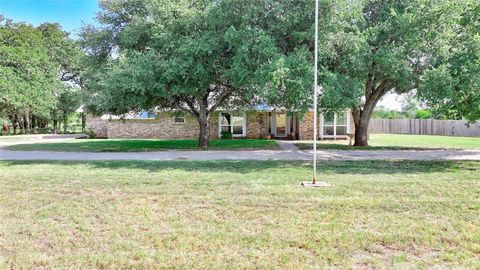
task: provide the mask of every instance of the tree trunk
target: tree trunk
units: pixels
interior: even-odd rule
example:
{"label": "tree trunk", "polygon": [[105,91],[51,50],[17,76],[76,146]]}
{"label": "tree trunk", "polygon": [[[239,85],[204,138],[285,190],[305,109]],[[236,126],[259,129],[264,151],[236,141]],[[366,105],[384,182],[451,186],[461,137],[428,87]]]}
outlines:
{"label": "tree trunk", "polygon": [[363,108],[363,110],[356,109],[352,110],[353,120],[354,118],[355,131],[355,135],[354,146],[368,146],[368,132],[369,124],[374,108],[375,108],[376,102],[370,103]]}
{"label": "tree trunk", "polygon": [[199,113],[198,120],[200,130],[199,134],[198,147],[204,148],[208,148],[209,144],[210,132],[209,118],[209,114],[205,111]]}
{"label": "tree trunk", "polygon": [[19,122],[18,120],[19,123],[20,131],[21,134],[25,134],[25,128],[23,115],[20,115],[18,118]]}
{"label": "tree trunk", "polygon": [[67,132],[67,127],[68,117],[66,112],[64,112],[63,115],[64,134],[68,133]]}
{"label": "tree trunk", "polygon": [[363,108],[364,109],[356,108],[352,108],[352,113],[354,121],[355,129],[355,139],[354,146],[368,146],[368,131],[370,120],[376,105],[382,96],[386,93],[386,89],[385,89],[375,94],[375,96],[370,99],[367,99]]}
{"label": "tree trunk", "polygon": [[83,133],[85,132],[86,120],[86,113],[82,112],[81,115],[81,128],[82,128],[81,132]]}
{"label": "tree trunk", "polygon": [[355,135],[354,146],[368,146],[368,130],[369,122],[365,123],[365,121],[361,121],[357,124],[356,122],[355,125]]}
{"label": "tree trunk", "polygon": [[37,128],[38,120],[33,114],[29,115],[31,116],[31,122],[30,120],[31,125],[31,129],[33,129]]}
{"label": "tree trunk", "polygon": [[55,135],[57,132],[57,121],[55,118],[53,121],[53,128]]}
{"label": "tree trunk", "polygon": [[30,134],[30,118],[27,112],[26,114],[24,114],[23,118],[24,130],[24,134]]}
{"label": "tree trunk", "polygon": [[18,119],[16,112],[13,116],[12,122],[13,134],[14,135],[18,134],[17,133],[17,129]]}

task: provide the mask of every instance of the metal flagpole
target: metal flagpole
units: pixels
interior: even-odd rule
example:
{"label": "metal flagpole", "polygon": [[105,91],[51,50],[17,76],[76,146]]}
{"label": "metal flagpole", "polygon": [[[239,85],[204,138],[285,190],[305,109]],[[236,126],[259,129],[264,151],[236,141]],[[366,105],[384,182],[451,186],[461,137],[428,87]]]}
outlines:
{"label": "metal flagpole", "polygon": [[303,182],[302,185],[306,187],[329,187],[330,184],[323,182],[317,182],[317,134],[318,136],[317,127],[317,111],[318,85],[318,74],[317,76],[318,70],[318,28],[319,6],[319,0],[315,0],[315,20],[314,57],[314,80],[313,111],[314,115],[313,119],[314,123],[313,127],[313,171],[312,182]]}
{"label": "metal flagpole", "polygon": [[318,18],[319,0],[315,0],[315,38],[314,43],[315,41],[314,48],[314,93],[313,102],[314,106],[313,110],[314,114],[313,121],[314,119],[313,142],[313,179],[312,184],[316,184],[317,176],[317,133],[318,135],[317,128],[317,109],[318,87],[318,74],[317,76],[318,70]]}

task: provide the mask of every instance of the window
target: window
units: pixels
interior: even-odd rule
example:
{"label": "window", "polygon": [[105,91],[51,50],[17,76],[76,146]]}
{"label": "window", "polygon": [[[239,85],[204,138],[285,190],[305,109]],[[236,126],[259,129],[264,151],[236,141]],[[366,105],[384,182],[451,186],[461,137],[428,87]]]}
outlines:
{"label": "window", "polygon": [[230,114],[226,113],[221,113],[221,118],[220,122],[221,128],[221,132],[231,132],[231,118]]}
{"label": "window", "polygon": [[219,133],[224,132],[230,132],[233,136],[234,137],[241,137],[246,136],[245,117],[245,113],[220,113],[219,118]]}
{"label": "window", "polygon": [[232,115],[232,134],[235,135],[243,135],[243,115]]}
{"label": "window", "polygon": [[347,110],[346,112],[336,113],[327,113],[322,115],[321,130],[321,138],[335,138],[338,136],[343,136],[349,134],[349,113]]}
{"label": "window", "polygon": [[336,114],[336,135],[346,135],[348,132],[348,112],[343,112]]}
{"label": "window", "polygon": [[157,115],[156,112],[152,111],[141,111],[137,113],[133,113],[129,115],[127,115],[126,119],[155,119]]}
{"label": "window", "polygon": [[185,117],[183,116],[175,116],[174,119],[174,123],[176,123],[180,124],[185,123]]}

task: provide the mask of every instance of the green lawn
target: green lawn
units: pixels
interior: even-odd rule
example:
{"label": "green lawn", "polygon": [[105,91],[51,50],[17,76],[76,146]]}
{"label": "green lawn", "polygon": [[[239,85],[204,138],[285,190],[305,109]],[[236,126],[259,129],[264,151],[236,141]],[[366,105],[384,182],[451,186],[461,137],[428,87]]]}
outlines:
{"label": "green lawn", "polygon": [[[152,151],[177,150],[204,150],[197,147],[197,140],[152,140],[144,139],[140,140],[124,139],[79,139],[66,142],[38,143],[22,144],[12,145],[5,148],[9,150],[14,150],[33,151],[37,150],[54,151],[98,152],[129,152]],[[275,149],[279,149],[278,144],[274,140],[251,139],[236,139],[234,140],[211,140],[208,150],[242,150]]]}
{"label": "green lawn", "polygon": [[250,161],[197,162],[189,161],[156,162],[4,162],[0,163],[0,269],[157,269],[161,268],[194,269],[327,269],[384,269],[388,268],[405,269],[445,268],[480,269],[480,162],[324,162],[319,165],[320,178],[332,184],[328,189],[303,189],[299,183],[310,178],[310,165],[300,162]]}
{"label": "green lawn", "polygon": [[[419,135],[380,134],[372,134],[369,141],[370,147],[353,147],[348,145],[348,140],[336,140],[338,141],[326,140],[321,141],[316,145],[320,149],[358,150],[418,150],[441,149],[448,149],[452,148],[459,149],[480,149],[480,138],[476,137],[459,137],[441,136]],[[312,149],[312,143],[298,143],[297,146],[302,150]]]}

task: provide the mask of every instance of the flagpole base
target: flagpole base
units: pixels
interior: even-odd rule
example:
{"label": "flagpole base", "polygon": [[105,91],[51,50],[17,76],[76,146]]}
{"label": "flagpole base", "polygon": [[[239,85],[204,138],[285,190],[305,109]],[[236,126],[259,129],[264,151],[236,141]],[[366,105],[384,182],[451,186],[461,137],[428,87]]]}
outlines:
{"label": "flagpole base", "polygon": [[311,182],[303,182],[300,184],[304,187],[321,187],[325,188],[327,187],[331,187],[331,184],[325,182],[317,181],[315,183],[310,181]]}

